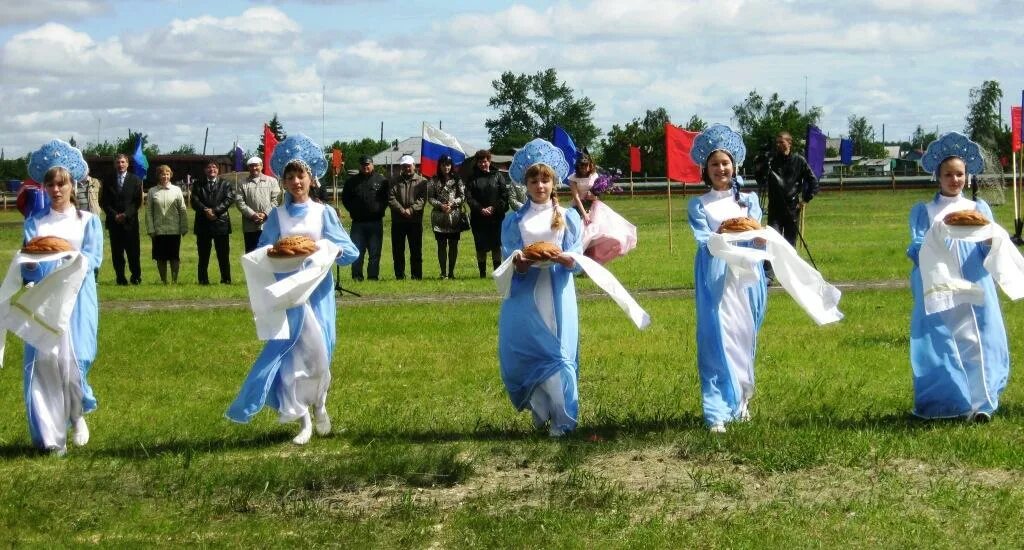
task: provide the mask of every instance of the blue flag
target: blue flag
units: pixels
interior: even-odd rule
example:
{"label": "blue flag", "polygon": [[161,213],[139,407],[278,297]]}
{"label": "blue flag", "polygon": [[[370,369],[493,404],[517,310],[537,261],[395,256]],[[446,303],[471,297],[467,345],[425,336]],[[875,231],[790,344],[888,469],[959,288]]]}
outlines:
{"label": "blue flag", "polygon": [[825,135],[815,126],[809,125],[807,131],[806,160],[816,178],[821,178],[824,171],[824,162],[826,139]]}
{"label": "blue flag", "polygon": [[570,171],[563,183],[568,180],[568,175],[574,173],[575,162],[578,155],[577,149],[570,135],[562,127],[555,126],[553,134],[553,138],[552,142],[557,148],[561,150],[570,168]]}
{"label": "blue flag", "polygon": [[849,167],[852,163],[853,149],[853,143],[852,139],[844,138],[841,139],[839,151],[841,163]]}
{"label": "blue flag", "polygon": [[143,152],[142,134],[137,137],[137,142],[135,150],[132,156],[133,164],[132,170],[135,175],[144,180],[148,171],[149,165],[148,160]]}
{"label": "blue flag", "polygon": [[244,151],[236,144],[233,151],[234,155],[234,172],[242,172],[244,167],[243,163],[243,159]]}

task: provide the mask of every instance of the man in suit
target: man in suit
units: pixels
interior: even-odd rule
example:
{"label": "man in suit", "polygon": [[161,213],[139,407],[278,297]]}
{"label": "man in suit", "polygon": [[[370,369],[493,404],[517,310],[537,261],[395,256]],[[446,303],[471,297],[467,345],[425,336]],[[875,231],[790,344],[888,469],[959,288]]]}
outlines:
{"label": "man in suit", "polygon": [[209,285],[208,270],[212,244],[216,251],[220,274],[220,283],[231,284],[229,241],[231,230],[229,210],[236,199],[229,182],[219,178],[219,165],[211,160],[205,168],[206,178],[193,184],[190,202],[195,212],[194,233],[197,239],[198,259],[198,282],[202,285]]}
{"label": "man in suit", "polygon": [[143,182],[139,177],[128,172],[129,160],[126,154],[117,154],[114,161],[116,173],[112,181],[104,182],[100,194],[99,205],[106,215],[106,224],[109,236],[112,261],[118,285],[125,286],[129,284],[129,279],[125,275],[125,262],[126,258],[130,273],[130,284],[139,285],[142,279],[141,269],[138,213],[142,203]]}

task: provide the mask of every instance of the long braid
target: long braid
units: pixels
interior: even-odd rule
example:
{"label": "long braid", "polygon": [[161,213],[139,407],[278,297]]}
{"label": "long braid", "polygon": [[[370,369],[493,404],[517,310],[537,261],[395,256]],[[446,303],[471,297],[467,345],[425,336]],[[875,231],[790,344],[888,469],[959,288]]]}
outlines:
{"label": "long braid", "polygon": [[557,193],[553,186],[551,194],[552,210],[553,210],[551,228],[556,230],[564,227],[564,220],[560,211]]}

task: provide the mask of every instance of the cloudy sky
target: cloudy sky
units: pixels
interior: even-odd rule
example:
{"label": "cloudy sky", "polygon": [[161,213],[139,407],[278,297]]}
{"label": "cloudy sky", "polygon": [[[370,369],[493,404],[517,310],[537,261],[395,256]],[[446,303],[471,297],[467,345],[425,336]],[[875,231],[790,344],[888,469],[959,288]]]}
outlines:
{"label": "cloudy sky", "polygon": [[187,143],[202,149],[205,129],[209,128],[208,152],[225,153],[237,138],[244,149],[255,149],[263,123],[276,112],[288,132],[302,132],[327,142],[379,135],[382,121],[386,140],[419,135],[421,122],[442,123],[445,130],[474,145],[486,146],[491,82],[504,71],[532,73],[552,66],[570,86],[596,103],[595,123],[604,131],[643,114],[645,110],[664,106],[680,125],[695,113],[708,122],[731,122],[731,106],[741,102],[750,90],[780,95],[824,108],[823,129],[833,137],[845,133],[849,114],[864,115],[889,140],[908,136],[918,124],[930,130],[962,130],[970,89],[991,78],[1001,83],[1005,110],[1019,102],[1024,82],[1024,5],[1018,0],[646,0],[536,1],[236,0],[0,0],[0,144],[9,156],[25,154],[50,138],[74,136],[80,143],[113,140],[132,129],[144,131],[165,152]]}

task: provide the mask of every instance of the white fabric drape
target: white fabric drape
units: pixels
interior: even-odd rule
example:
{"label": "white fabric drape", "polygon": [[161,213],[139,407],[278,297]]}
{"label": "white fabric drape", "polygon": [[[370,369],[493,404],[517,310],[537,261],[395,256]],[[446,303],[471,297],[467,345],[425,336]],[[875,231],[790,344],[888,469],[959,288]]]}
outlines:
{"label": "white fabric drape", "polygon": [[[771,262],[777,279],[786,291],[817,324],[822,325],[842,320],[843,315],[837,308],[842,293],[837,288],[825,281],[820,273],[801,258],[798,253],[774,228],[767,228],[739,233],[712,234],[708,241],[708,249],[713,256],[721,259],[729,265],[730,276],[743,280],[757,274],[755,270],[758,263],[766,260]],[[731,243],[739,241],[749,241],[760,237],[766,241],[765,250],[737,246]]]}
{"label": "white fabric drape", "polygon": [[[13,332],[42,353],[56,355],[61,339],[68,330],[77,295],[89,270],[87,258],[78,251],[71,251],[39,255],[16,254],[0,287],[0,367],[2,363],[7,331]],[[26,264],[46,262],[64,260],[47,276],[31,287],[23,288],[21,267]]]}
{"label": "white fabric drape", "polygon": [[925,310],[928,315],[951,309],[960,304],[983,305],[984,293],[980,285],[967,281],[960,276],[958,260],[955,253],[946,243],[947,239],[979,242],[991,239],[991,248],[982,265],[1012,301],[1024,297],[1024,258],[1013,243],[1005,229],[993,223],[982,226],[950,226],[939,220],[928,229],[919,253],[919,265],[923,284]]}
{"label": "white fabric drape", "polygon": [[253,312],[258,338],[262,340],[288,339],[289,335],[289,325],[286,313],[288,309],[304,304],[312,293],[327,275],[339,253],[339,249],[333,242],[323,239],[316,242],[319,250],[288,271],[297,270],[286,278],[277,280],[274,274],[281,271],[282,260],[268,257],[267,252],[270,246],[259,248],[243,256],[242,263],[246,276],[251,308]]}

